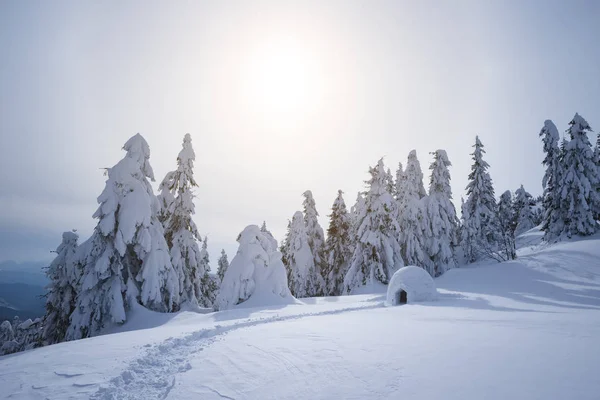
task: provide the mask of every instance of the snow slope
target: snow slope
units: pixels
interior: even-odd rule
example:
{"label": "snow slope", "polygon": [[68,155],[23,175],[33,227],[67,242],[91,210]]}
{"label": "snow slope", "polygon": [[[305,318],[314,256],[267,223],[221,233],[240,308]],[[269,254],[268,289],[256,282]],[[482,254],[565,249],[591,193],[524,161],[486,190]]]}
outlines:
{"label": "snow slope", "polygon": [[499,264],[480,264],[450,271],[435,281],[439,292],[438,301],[383,308],[384,294],[307,299],[300,305],[284,305],[268,308],[243,308],[203,315],[187,312],[171,315],[140,311],[114,334],[57,345],[0,358],[0,398],[13,399],[305,399],[566,399],[599,399],[600,385],[595,367],[600,353],[600,235],[590,239],[568,242],[547,247],[530,245],[520,250],[518,261]]}

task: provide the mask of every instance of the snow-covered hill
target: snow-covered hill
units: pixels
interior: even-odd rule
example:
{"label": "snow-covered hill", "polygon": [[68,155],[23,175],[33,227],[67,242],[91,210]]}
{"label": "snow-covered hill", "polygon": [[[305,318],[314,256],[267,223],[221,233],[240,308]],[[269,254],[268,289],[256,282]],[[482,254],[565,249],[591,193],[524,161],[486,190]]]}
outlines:
{"label": "snow-covered hill", "polygon": [[530,232],[517,261],[500,264],[480,264],[450,271],[436,281],[440,294],[439,301],[385,308],[383,294],[307,299],[301,304],[258,309],[243,308],[203,315],[186,312],[170,315],[139,310],[118,333],[61,344],[0,358],[0,398],[15,399],[342,399],[599,399],[600,393],[597,366],[600,354],[600,236],[544,247],[536,245],[536,232]]}

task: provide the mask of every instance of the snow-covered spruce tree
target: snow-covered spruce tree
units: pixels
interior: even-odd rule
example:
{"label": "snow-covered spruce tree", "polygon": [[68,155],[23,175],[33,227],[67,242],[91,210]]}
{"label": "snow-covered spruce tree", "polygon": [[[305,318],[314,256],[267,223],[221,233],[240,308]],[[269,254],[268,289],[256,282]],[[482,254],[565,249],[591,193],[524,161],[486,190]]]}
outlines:
{"label": "snow-covered spruce tree", "polygon": [[393,217],[395,214],[396,202],[387,190],[386,175],[382,158],[376,166],[368,170],[372,178],[367,182],[369,188],[365,198],[365,205],[362,209],[359,217],[360,223],[357,233],[357,241],[348,272],[344,279],[344,293],[350,293],[360,286],[378,284],[388,284],[389,280],[396,270],[404,265],[401,255],[401,250],[397,238],[400,229],[397,220]]}
{"label": "snow-covered spruce tree", "polygon": [[[598,134],[593,156],[594,162],[597,168],[598,173],[600,176],[600,134]],[[595,205],[594,210],[595,219],[600,222],[600,202]],[[595,188],[598,195],[600,198],[600,183],[598,183]]]}
{"label": "snow-covered spruce tree", "polygon": [[343,283],[352,255],[353,248],[352,241],[352,222],[344,201],[342,191],[338,189],[338,195],[333,204],[330,219],[325,246],[326,260],[324,275],[326,286],[325,295],[336,296],[343,294]]}
{"label": "snow-covered spruce tree", "polygon": [[400,162],[397,169],[396,174],[396,178],[394,192],[392,193],[398,202],[399,203],[403,202],[403,194],[405,190],[406,178],[403,168],[402,162]]}
{"label": "snow-covered spruce tree", "polygon": [[148,144],[140,134],[136,134],[125,143],[126,156],[113,167],[107,170],[108,176],[105,188],[98,198],[100,205],[94,216],[98,223],[91,237],[78,248],[78,258],[83,268],[80,291],[76,301],[76,308],[71,317],[71,323],[67,335],[68,340],[92,336],[111,323],[124,323],[127,318],[126,312],[137,304],[158,312],[168,312],[174,310],[179,301],[179,279],[171,263],[162,225],[158,219],[159,203],[147,178],[154,179],[153,172],[149,162],[150,153]]}
{"label": "snow-covered spruce tree", "polygon": [[309,239],[302,212],[298,211],[293,215],[289,234],[286,240],[288,243],[288,253],[287,255],[289,264],[287,267],[288,284],[291,292],[296,298],[311,297],[315,296],[322,290],[314,262],[314,257],[309,244]]}
{"label": "snow-covered spruce tree", "polygon": [[595,233],[598,227],[594,217],[594,211],[600,203],[600,193],[595,190],[600,183],[600,176],[598,168],[594,162],[592,148],[587,134],[591,129],[587,122],[579,114],[575,114],[568,130],[570,140],[566,145],[563,159],[564,171],[560,184],[560,206],[565,212],[563,216],[565,224],[564,232],[569,239],[572,235],[589,235]]}
{"label": "snow-covered spruce tree", "polygon": [[293,298],[289,290],[285,268],[281,260],[281,254],[277,249],[277,242],[269,235],[265,235],[257,225],[250,225],[243,230],[238,237],[239,248],[224,276],[216,303],[216,309],[221,310],[229,309],[238,304],[254,300],[253,305],[261,306],[286,302],[293,302]]}
{"label": "snow-covered spruce tree", "polygon": [[212,308],[215,303],[219,285],[217,281],[217,277],[209,275],[210,267],[210,262],[209,253],[207,249],[207,242],[208,238],[205,236],[202,242],[202,247],[199,256],[200,259],[199,264],[199,270],[203,272],[196,286],[196,290],[198,294],[199,306],[207,308]]}
{"label": "snow-covered spruce tree", "polygon": [[439,276],[449,269],[456,267],[455,248],[458,238],[458,229],[459,223],[454,205],[452,202],[452,193],[450,183],[450,173],[448,169],[451,164],[445,150],[439,150],[433,152],[434,160],[430,167],[431,175],[429,189],[429,194],[426,198],[426,203],[427,221],[429,225],[430,236],[426,237],[426,244],[427,252],[432,261],[434,268],[434,276]]}
{"label": "snow-covered spruce tree", "polygon": [[308,190],[303,193],[304,199],[303,203],[304,213],[304,221],[308,238],[308,242],[313,255],[315,270],[315,277],[314,278],[318,285],[317,291],[313,296],[322,296],[325,288],[325,282],[322,273],[323,268],[326,261],[324,253],[325,249],[325,241],[324,232],[318,221],[318,214],[313,196],[311,191]]}
{"label": "snow-covered spruce tree", "polygon": [[461,241],[467,262],[473,262],[485,256],[495,258],[497,233],[496,202],[491,177],[487,171],[489,164],[483,160],[484,147],[477,136],[472,155],[474,162],[472,166],[467,187],[467,199],[464,204],[463,211],[463,225],[461,231]]}
{"label": "snow-covered spruce tree", "polygon": [[[288,220],[285,237],[284,238],[281,243],[279,250],[282,255],[282,261],[285,266],[287,271],[289,272],[289,255],[288,257],[289,251],[289,241],[288,239],[290,235],[291,229],[291,222],[292,221]],[[289,281],[289,277],[288,275],[288,279]]]}
{"label": "snow-covered spruce tree", "polygon": [[19,351],[19,345],[15,338],[15,333],[12,325],[10,321],[6,320],[0,324],[0,356],[13,353]]}
{"label": "snow-covered spruce tree", "polygon": [[498,221],[497,225],[499,229],[497,241],[498,245],[498,254],[497,259],[503,261],[512,260],[516,258],[515,233],[516,226],[515,209],[513,205],[512,193],[508,190],[502,194],[498,203],[498,208],[497,217]]}
{"label": "snow-covered spruce tree", "polygon": [[354,245],[354,241],[355,242],[358,229],[360,225],[360,217],[363,213],[366,206],[365,201],[365,193],[361,192],[358,192],[355,204],[351,207],[350,212],[350,216],[352,227],[352,241]]}
{"label": "snow-covered spruce tree", "polygon": [[199,304],[208,304],[207,300],[203,297],[201,280],[206,272],[202,263],[202,257],[198,242],[201,238],[196,225],[191,217],[195,213],[194,196],[192,192],[193,188],[198,186],[194,178],[193,167],[195,159],[195,153],[192,146],[190,134],[186,134],[183,140],[182,149],[177,156],[177,170],[168,172],[158,188],[162,191],[158,197],[161,208],[160,216],[164,229],[164,235],[170,250],[171,261],[179,279],[179,293],[181,305],[188,304],[192,309],[197,308]]}
{"label": "snow-covered spruce tree", "polygon": [[221,255],[218,261],[218,264],[217,275],[219,279],[219,282],[222,282],[224,275],[226,271],[229,266],[229,263],[227,255],[224,249],[222,249]]}
{"label": "snow-covered spruce tree", "polygon": [[563,171],[563,165],[561,161],[561,150],[559,147],[559,142],[560,138],[558,130],[555,125],[551,120],[546,120],[539,134],[542,139],[545,157],[542,163],[546,169],[542,182],[544,190],[543,197],[543,217],[541,230],[545,232],[544,239],[551,240],[557,237],[563,230],[564,224],[560,207],[560,190],[559,186],[562,179]]}
{"label": "snow-covered spruce tree", "polygon": [[61,342],[65,340],[67,331],[70,324],[70,317],[75,308],[77,294],[79,291],[79,281],[81,274],[76,258],[76,254],[78,243],[78,235],[73,232],[64,232],[62,235],[62,242],[58,247],[56,251],[57,255],[47,269],[46,274],[50,282],[46,300],[46,313],[44,317],[43,328],[43,339],[46,344],[52,344]]}
{"label": "snow-covered spruce tree", "polygon": [[387,189],[390,194],[394,195],[395,191],[395,185],[394,178],[393,176],[390,168],[388,168],[386,172]]}
{"label": "snow-covered spruce tree", "polygon": [[524,188],[522,184],[515,192],[515,198],[513,204],[513,210],[515,230],[514,234],[517,236],[535,227],[534,215],[532,207],[535,204],[532,196]]}
{"label": "snow-covered spruce tree", "polygon": [[409,153],[408,160],[404,174],[405,179],[401,200],[398,204],[398,221],[400,229],[400,234],[399,236],[403,260],[408,265],[420,266],[425,269],[433,276],[435,276],[434,266],[432,261],[428,254],[427,249],[426,238],[431,237],[431,233],[424,202],[425,192],[423,184],[423,174],[415,150],[413,150]]}

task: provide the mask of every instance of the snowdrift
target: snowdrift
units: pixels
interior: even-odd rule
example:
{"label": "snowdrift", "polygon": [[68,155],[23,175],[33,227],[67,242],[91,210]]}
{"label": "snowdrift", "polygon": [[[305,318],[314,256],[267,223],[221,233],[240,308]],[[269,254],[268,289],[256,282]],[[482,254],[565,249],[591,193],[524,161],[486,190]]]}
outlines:
{"label": "snowdrift", "polygon": [[386,305],[392,306],[404,303],[410,303],[424,301],[429,301],[437,299],[437,291],[433,280],[427,271],[422,268],[414,266],[408,266],[400,269],[393,275],[388,286],[386,302]]}

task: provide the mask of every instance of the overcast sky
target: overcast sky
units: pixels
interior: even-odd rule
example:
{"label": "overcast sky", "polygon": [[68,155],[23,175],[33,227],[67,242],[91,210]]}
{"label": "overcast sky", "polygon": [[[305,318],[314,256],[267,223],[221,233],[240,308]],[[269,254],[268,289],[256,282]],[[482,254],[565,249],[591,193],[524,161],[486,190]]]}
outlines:
{"label": "overcast sky", "polygon": [[190,132],[196,152],[197,212],[195,219],[202,234],[208,234],[213,267],[222,246],[233,256],[237,234],[248,224],[266,222],[278,240],[283,238],[287,221],[301,207],[303,191],[312,189],[325,230],[330,207],[339,189],[344,190],[349,208],[367,177],[367,169],[383,156],[393,171],[416,148],[428,184],[429,152],[445,148],[452,162],[452,184],[456,205],[464,193],[471,162],[469,154],[476,134],[484,142],[497,195],[522,184],[534,195],[541,194],[542,152],[538,134],[545,119],[553,119],[561,132],[577,111],[597,130],[600,125],[600,1],[297,1],[37,1],[0,1],[0,259],[32,260],[51,257],[50,251],[58,246],[61,231],[77,228],[85,240],[96,225],[92,217],[105,181],[102,168],[112,166],[125,155],[121,148],[128,138],[139,131],[151,145],[151,162],[158,181],[174,166],[184,133]]}

